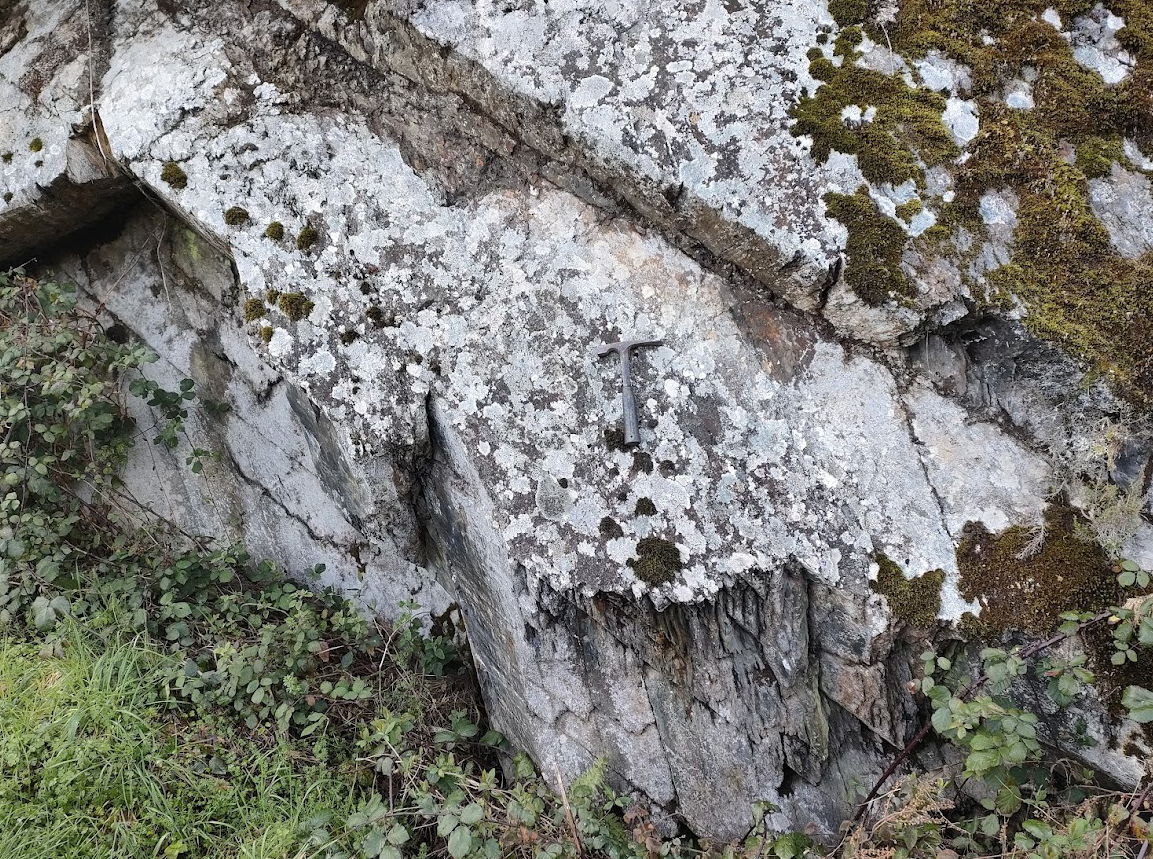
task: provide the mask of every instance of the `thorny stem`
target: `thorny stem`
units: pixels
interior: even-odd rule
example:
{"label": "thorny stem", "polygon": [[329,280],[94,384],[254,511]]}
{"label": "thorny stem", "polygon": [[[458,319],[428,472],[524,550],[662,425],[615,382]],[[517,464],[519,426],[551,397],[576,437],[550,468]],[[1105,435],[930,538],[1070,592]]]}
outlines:
{"label": "thorny stem", "polygon": [[[859,822],[865,814],[870,804],[877,796],[885,783],[919,746],[932,729],[931,720],[926,720],[918,732],[898,754],[878,779],[866,797],[861,803],[853,817],[854,822]],[[1022,659],[1028,659],[1068,639],[1073,636],[1105,621],[1112,615],[1112,610],[1106,610],[1081,623],[1071,631],[1055,634],[1049,638],[1023,648],[1017,655]],[[989,675],[984,672],[966,686],[958,696],[962,700],[967,700],[988,683]]]}

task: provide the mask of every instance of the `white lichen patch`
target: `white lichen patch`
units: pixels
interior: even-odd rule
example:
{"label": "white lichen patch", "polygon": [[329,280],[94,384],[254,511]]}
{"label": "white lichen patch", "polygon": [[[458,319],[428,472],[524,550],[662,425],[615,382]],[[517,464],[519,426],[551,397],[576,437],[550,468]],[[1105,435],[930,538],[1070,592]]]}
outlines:
{"label": "white lichen patch", "polygon": [[1135,259],[1153,251],[1153,187],[1148,176],[1143,173],[1128,170],[1115,163],[1109,176],[1091,179],[1089,183],[1089,201],[1094,213],[1107,228],[1112,243],[1119,253],[1128,258]]}
{"label": "white lichen patch", "polygon": [[942,119],[957,144],[963,147],[976,137],[979,129],[978,107],[975,101],[953,97],[947,98],[946,107]]}
{"label": "white lichen patch", "polygon": [[[845,552],[843,534],[858,548],[882,542],[919,569],[949,568],[952,548],[907,432],[893,381],[881,366],[822,343],[808,372],[789,384],[773,378],[725,311],[723,283],[657,238],[611,224],[569,195],[539,188],[535,195],[495,192],[463,208],[444,208],[390,142],[374,136],[355,115],[332,120],[276,110],[260,99],[226,129],[183,107],[196,98],[208,101],[227,62],[219,56],[179,100],[163,79],[146,88],[132,85],[137,76],[158,77],[166,44],[212,58],[214,45],[158,32],[154,45],[137,46],[131,67],[114,61],[107,87],[119,95],[105,122],[115,146],[120,132],[136,131],[125,157],[163,196],[230,241],[242,281],[249,292],[301,293],[314,304],[308,318],[293,322],[274,307],[268,355],[332,414],[357,414],[362,434],[377,447],[410,447],[421,433],[425,397],[431,393],[488,481],[511,553],[529,574],[558,586],[617,592],[639,587],[629,562],[641,537],[660,537],[678,547],[683,563],[673,582],[650,593],[656,602],[703,600],[751,565],[769,569],[793,557],[830,585],[868,563],[863,549]],[[604,432],[620,425],[619,365],[589,357],[598,337],[641,335],[666,342],[633,357],[647,464],[607,447]],[[309,222],[324,236],[315,251],[266,241],[256,224],[231,229],[217,215],[230,201],[243,201],[256,222],[277,217],[292,232]],[[182,192],[166,187],[155,174],[157,155],[183,151],[190,184]],[[371,280],[397,320],[388,328],[363,323],[370,301],[357,287],[371,263]],[[607,515],[625,534],[605,541],[597,529]],[[912,184],[888,192],[890,205],[916,196]],[[342,328],[360,333],[348,349],[338,340]],[[637,514],[640,498],[647,498],[657,513]],[[138,138],[140,127],[158,134],[151,144]]]}
{"label": "white lichen patch", "polygon": [[1119,42],[1115,35],[1125,26],[1124,20],[1098,3],[1091,12],[1076,18],[1066,36],[1072,44],[1074,59],[1084,67],[1096,71],[1107,84],[1118,84],[1130,75],[1136,64],[1136,60]]}

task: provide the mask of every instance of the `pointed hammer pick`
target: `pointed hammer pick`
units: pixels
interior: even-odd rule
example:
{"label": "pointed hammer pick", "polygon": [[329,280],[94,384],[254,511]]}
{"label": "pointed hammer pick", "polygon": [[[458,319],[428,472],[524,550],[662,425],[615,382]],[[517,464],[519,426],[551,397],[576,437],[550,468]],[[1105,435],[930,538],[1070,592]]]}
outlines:
{"label": "pointed hammer pick", "polygon": [[663,341],[659,339],[633,339],[602,345],[597,354],[602,357],[616,351],[620,359],[622,378],[622,408],[624,428],[624,445],[628,447],[639,445],[640,441],[637,409],[631,374],[631,349],[638,347],[651,347],[663,345]]}

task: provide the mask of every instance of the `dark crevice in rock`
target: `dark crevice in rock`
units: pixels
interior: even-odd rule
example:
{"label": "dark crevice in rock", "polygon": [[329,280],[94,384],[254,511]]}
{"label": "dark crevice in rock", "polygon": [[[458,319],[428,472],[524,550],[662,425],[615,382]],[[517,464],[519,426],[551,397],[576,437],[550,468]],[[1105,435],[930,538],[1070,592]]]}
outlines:
{"label": "dark crevice in rock", "polygon": [[19,207],[10,208],[4,212],[4,230],[0,238],[0,267],[21,265],[40,252],[67,243],[72,235],[133,204],[138,195],[128,178],[113,164],[107,162],[93,143],[84,137],[74,137],[67,142],[68,169],[46,185],[39,186],[36,200]]}

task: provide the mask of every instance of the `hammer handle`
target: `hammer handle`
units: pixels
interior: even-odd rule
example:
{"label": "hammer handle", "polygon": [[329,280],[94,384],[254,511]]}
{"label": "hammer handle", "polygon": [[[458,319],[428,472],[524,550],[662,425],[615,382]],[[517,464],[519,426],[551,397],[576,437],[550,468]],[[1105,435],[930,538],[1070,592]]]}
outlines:
{"label": "hammer handle", "polygon": [[626,378],[623,386],[622,403],[624,434],[624,446],[638,446],[640,442],[637,407],[631,380]]}

